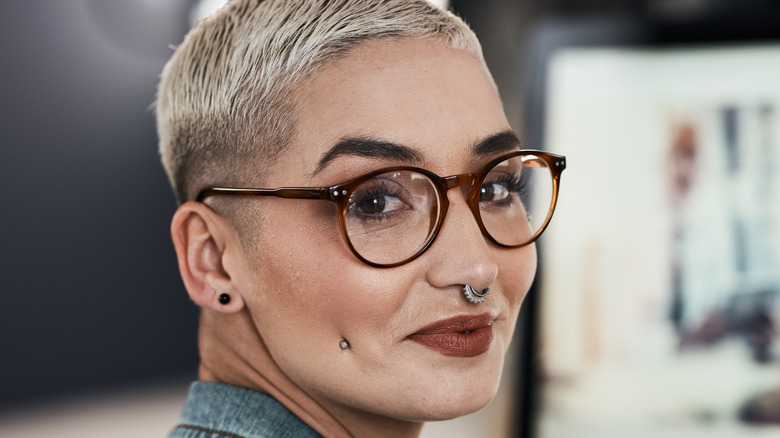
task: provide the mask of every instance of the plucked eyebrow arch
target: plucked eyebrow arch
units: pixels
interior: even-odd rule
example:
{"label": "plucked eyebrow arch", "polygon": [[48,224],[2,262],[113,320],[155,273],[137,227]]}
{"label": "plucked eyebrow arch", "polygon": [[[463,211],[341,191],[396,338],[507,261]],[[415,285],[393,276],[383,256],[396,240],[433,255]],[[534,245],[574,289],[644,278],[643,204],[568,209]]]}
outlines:
{"label": "plucked eyebrow arch", "polygon": [[386,159],[414,165],[422,165],[424,159],[421,152],[411,147],[391,142],[368,137],[345,137],[340,140],[323,155],[318,164],[313,174],[316,174],[323,170],[329,163],[338,157],[343,156],[351,156]]}
{"label": "plucked eyebrow arch", "polygon": [[[312,175],[319,173],[332,161],[341,156],[350,156],[386,159],[421,166],[425,161],[422,153],[415,148],[387,141],[368,137],[345,137],[340,140],[323,155]],[[482,139],[472,146],[471,155],[475,158],[490,158],[502,153],[518,150],[522,143],[513,131],[503,131]]]}
{"label": "plucked eyebrow arch", "polygon": [[471,153],[475,158],[491,158],[497,155],[508,152],[520,149],[521,145],[521,141],[515,133],[511,131],[505,131],[491,135],[481,140],[473,146]]}

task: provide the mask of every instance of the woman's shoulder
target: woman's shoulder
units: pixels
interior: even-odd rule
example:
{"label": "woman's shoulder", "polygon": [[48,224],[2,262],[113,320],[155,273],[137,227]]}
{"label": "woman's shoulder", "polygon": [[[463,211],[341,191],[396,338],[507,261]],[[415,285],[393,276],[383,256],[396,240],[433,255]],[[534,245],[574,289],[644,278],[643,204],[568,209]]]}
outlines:
{"label": "woman's shoulder", "polygon": [[191,386],[177,426],[171,432],[167,438],[286,438],[309,437],[314,438],[322,437],[271,396],[251,390],[230,385],[208,382],[195,382]]}

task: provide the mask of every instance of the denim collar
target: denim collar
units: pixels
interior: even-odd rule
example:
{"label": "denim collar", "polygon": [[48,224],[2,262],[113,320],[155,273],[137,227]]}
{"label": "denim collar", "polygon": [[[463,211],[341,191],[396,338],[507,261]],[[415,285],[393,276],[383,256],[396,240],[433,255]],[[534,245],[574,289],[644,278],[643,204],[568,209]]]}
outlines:
{"label": "denim collar", "polygon": [[168,438],[199,438],[204,437],[255,438],[321,438],[321,436],[269,395],[247,389],[225,384],[198,381],[191,385],[178,424],[170,434]]}

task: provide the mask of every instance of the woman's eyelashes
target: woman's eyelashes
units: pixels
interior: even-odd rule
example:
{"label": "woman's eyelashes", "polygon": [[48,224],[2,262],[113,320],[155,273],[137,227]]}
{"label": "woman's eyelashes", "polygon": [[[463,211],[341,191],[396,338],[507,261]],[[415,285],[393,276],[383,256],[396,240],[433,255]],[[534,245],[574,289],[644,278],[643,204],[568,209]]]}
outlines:
{"label": "woman's eyelashes", "polygon": [[391,218],[393,214],[404,210],[408,210],[412,208],[405,196],[407,192],[402,186],[396,182],[385,180],[370,180],[362,185],[351,195],[347,210],[347,214],[362,220],[370,220],[379,221]]}
{"label": "woman's eyelashes", "polygon": [[502,174],[491,181],[484,181],[480,190],[480,203],[484,206],[497,206],[495,207],[507,206],[524,198],[526,190],[526,180],[518,173]]}

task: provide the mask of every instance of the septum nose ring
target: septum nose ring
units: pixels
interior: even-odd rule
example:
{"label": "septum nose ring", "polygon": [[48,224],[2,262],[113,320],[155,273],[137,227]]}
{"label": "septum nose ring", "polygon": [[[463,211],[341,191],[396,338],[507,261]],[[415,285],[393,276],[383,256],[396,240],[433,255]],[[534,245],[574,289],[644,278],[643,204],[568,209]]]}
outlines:
{"label": "septum nose ring", "polygon": [[463,291],[465,296],[471,303],[476,304],[483,303],[481,302],[485,301],[490,290],[490,287],[486,287],[479,292],[470,285],[464,285]]}

